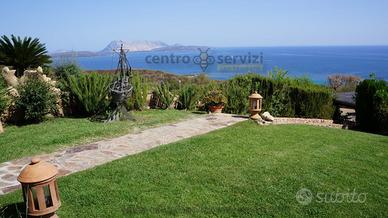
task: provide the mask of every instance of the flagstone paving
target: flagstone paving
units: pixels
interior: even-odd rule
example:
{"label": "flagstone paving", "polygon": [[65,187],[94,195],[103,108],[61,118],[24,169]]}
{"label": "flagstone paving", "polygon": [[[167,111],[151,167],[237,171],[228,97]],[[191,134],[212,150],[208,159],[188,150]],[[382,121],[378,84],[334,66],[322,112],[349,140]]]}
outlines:
{"label": "flagstone paving", "polygon": [[[38,156],[42,160],[47,161],[55,165],[59,171],[59,177],[97,166],[119,158],[145,151],[161,145],[171,143],[186,138],[206,133],[218,129],[222,128],[247,119],[243,117],[226,114],[210,114],[173,124],[152,128],[111,139],[103,140],[93,143],[69,148],[52,153]],[[17,177],[24,166],[30,163],[32,157],[27,157],[21,159],[0,163],[0,195],[16,190],[20,187]]]}

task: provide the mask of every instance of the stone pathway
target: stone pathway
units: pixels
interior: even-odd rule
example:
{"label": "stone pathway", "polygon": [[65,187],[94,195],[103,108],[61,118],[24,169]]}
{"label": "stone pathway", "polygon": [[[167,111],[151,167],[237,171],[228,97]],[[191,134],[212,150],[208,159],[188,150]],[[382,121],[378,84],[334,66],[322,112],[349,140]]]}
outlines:
{"label": "stone pathway", "polygon": [[[161,145],[171,143],[186,138],[206,133],[218,129],[222,128],[247,119],[239,116],[235,116],[228,114],[211,114],[183,121],[177,123],[144,130],[137,133],[133,133],[112,139],[104,140],[89,144],[69,148],[49,154],[39,156],[40,159],[47,161],[55,165],[59,171],[59,176],[63,176],[109,162],[116,159],[148,150]],[[21,187],[16,179],[22,169],[25,165],[30,163],[31,157],[29,157],[2,163],[0,165],[0,195],[13,191]]]}

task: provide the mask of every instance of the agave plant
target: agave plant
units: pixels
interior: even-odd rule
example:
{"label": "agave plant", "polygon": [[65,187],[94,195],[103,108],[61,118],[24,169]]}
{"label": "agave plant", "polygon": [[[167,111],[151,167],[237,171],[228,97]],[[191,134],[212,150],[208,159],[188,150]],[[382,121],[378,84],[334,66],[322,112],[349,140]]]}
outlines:
{"label": "agave plant", "polygon": [[16,71],[16,76],[21,77],[24,71],[25,70],[31,67],[35,68],[36,67],[52,63],[49,55],[47,55],[47,51],[45,45],[41,43],[38,38],[26,37],[22,39],[13,35],[9,38],[4,35],[0,38],[0,65],[12,66]]}
{"label": "agave plant", "polygon": [[108,75],[103,75],[95,73],[91,73],[89,74],[82,74],[78,76],[73,75],[68,77],[66,84],[68,90],[70,90],[71,94],[75,96],[83,107],[88,115],[95,115],[104,112],[107,108],[109,104],[109,98],[108,100],[109,91],[109,87],[112,81],[112,77]]}
{"label": "agave plant", "polygon": [[199,92],[198,88],[195,85],[191,84],[187,84],[189,85],[184,85],[179,91],[178,108],[181,109],[191,110],[195,109],[196,106],[198,102],[199,98],[198,92]]}
{"label": "agave plant", "polygon": [[174,100],[174,95],[172,91],[171,90],[170,84],[167,82],[161,82],[156,88],[156,93],[160,102],[160,107],[163,109],[167,109],[173,104]]}

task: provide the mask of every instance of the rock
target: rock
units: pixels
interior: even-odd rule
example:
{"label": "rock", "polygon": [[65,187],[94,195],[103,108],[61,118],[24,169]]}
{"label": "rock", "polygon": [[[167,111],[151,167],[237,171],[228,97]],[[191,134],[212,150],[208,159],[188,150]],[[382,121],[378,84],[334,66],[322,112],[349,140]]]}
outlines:
{"label": "rock", "polygon": [[10,96],[15,97],[19,97],[19,94],[16,88],[9,86],[11,87],[8,87],[7,91]]}
{"label": "rock", "polygon": [[0,120],[0,134],[4,132],[3,125],[2,127],[2,122]]}
{"label": "rock", "polygon": [[274,117],[268,112],[267,111],[265,112],[260,116],[266,121],[270,121],[273,122],[274,121]]}
{"label": "rock", "polygon": [[36,70],[38,73],[43,74],[43,70],[42,67],[38,66]]}
{"label": "rock", "polygon": [[19,84],[18,78],[15,75],[16,70],[9,70],[9,68],[8,67],[4,67],[2,70],[2,75],[4,79],[8,86],[17,87]]}

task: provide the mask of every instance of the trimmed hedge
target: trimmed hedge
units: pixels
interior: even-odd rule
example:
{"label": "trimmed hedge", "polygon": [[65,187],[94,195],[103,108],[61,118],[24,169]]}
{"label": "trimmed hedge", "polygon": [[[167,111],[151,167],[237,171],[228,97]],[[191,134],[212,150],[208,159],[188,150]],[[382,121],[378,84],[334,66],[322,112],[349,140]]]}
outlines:
{"label": "trimmed hedge", "polygon": [[245,75],[239,75],[226,82],[223,87],[224,91],[229,103],[225,106],[225,112],[242,114],[249,112],[248,103],[248,96],[255,90],[263,96],[263,111],[268,111],[275,116],[296,117],[322,118],[331,119],[334,113],[333,100],[333,92],[328,88],[314,84],[304,79],[292,79],[288,78],[279,80],[269,78],[256,74],[247,74]]}
{"label": "trimmed hedge", "polygon": [[388,86],[386,81],[382,80],[377,80],[374,78],[362,81],[356,88],[356,116],[357,126],[361,129],[365,131],[373,132],[378,133],[388,134]]}

